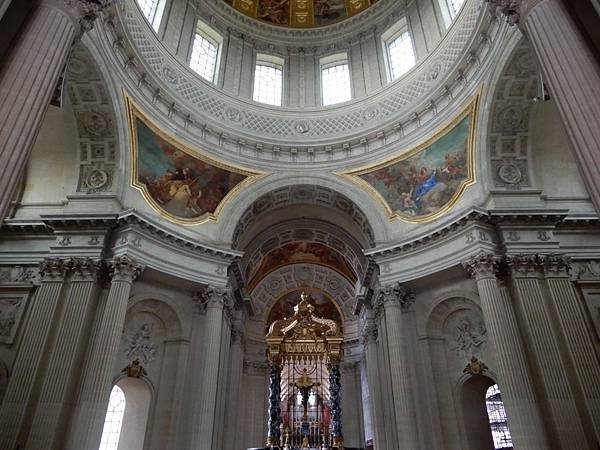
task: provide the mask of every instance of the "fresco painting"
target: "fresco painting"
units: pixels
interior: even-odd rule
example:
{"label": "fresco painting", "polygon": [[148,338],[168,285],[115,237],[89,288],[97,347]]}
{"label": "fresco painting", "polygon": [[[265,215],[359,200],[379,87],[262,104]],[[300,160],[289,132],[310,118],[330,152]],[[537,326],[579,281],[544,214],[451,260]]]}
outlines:
{"label": "fresco painting", "polygon": [[275,321],[290,317],[294,315],[293,308],[300,302],[300,296],[303,291],[310,296],[310,303],[315,306],[314,316],[321,318],[331,319],[343,327],[343,322],[339,311],[329,296],[319,290],[307,287],[308,288],[290,291],[278,299],[269,312],[266,330]]}
{"label": "fresco painting", "polygon": [[178,219],[199,219],[208,214],[214,214],[222,201],[236,186],[246,179],[247,175],[227,170],[190,155],[158,135],[138,117],[135,117],[136,151],[137,165],[134,177],[134,185],[141,188],[157,208]]}
{"label": "fresco painting", "polygon": [[411,152],[407,157],[375,169],[358,173],[359,178],[370,185],[383,199],[391,211],[401,217],[411,219],[426,219],[447,208],[461,193],[465,186],[473,181],[471,142],[474,114],[468,114],[441,136],[416,152]]}
{"label": "fresco painting", "polygon": [[338,252],[330,247],[319,243],[311,242],[291,242],[273,250],[263,256],[259,263],[252,270],[247,273],[248,287],[250,291],[267,275],[274,270],[287,264],[300,263],[309,263],[326,266],[339,272],[353,284],[355,283],[357,278],[353,269],[344,257]]}
{"label": "fresco painting", "polygon": [[[309,0],[309,4],[304,0],[222,0],[239,11],[249,16],[278,26],[301,27],[326,26],[341,21],[366,9],[374,4],[377,0]],[[294,11],[299,13],[296,17]]]}

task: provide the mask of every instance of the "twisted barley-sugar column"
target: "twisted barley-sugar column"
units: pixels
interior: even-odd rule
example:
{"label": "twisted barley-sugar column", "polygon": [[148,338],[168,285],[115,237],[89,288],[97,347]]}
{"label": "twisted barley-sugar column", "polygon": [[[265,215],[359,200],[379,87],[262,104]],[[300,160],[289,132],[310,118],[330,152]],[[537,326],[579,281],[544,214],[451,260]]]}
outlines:
{"label": "twisted barley-sugar column", "polygon": [[206,298],[206,310],[204,339],[205,341],[204,366],[202,383],[200,389],[201,405],[198,412],[197,435],[198,450],[211,450],[216,447],[216,431],[219,426],[216,422],[219,374],[223,320],[223,312],[227,294],[224,289],[214,288],[207,288],[204,294]]}
{"label": "twisted barley-sugar column", "polygon": [[499,287],[496,275],[501,259],[495,256],[482,254],[474,257],[463,265],[475,279],[480,298],[485,323],[495,350],[498,367],[498,377],[514,447],[520,450],[543,450],[552,448],[549,443],[543,421],[542,409],[536,398],[534,384],[527,361],[525,350],[509,293],[506,287]]}
{"label": "twisted barley-sugar column", "polygon": [[553,319],[548,308],[549,302],[543,290],[542,277],[543,260],[538,255],[521,255],[507,257],[515,294],[514,298],[516,309],[519,315],[528,347],[532,350],[530,354],[532,365],[536,370],[537,378],[541,383],[548,411],[548,422],[552,423],[554,433],[563,448],[586,450],[590,448],[579,415],[571,382],[560,354],[560,346],[553,325]]}
{"label": "twisted barley-sugar column", "polygon": [[587,410],[584,414],[591,425],[588,431],[594,430],[594,439],[600,443],[600,385],[598,381],[600,377],[600,363],[596,352],[584,305],[569,275],[570,261],[564,257],[555,255],[546,257],[544,271],[550,294],[552,306],[555,311],[562,337],[567,347],[573,369],[583,395],[583,401]]}
{"label": "twisted barley-sugar column", "polygon": [[378,359],[377,354],[377,326],[373,318],[368,318],[362,330],[362,338],[365,349],[365,356],[367,371],[368,386],[371,400],[374,439],[373,440],[374,448],[385,450],[392,450],[387,447],[384,423],[385,423],[383,411],[383,400],[381,395]]}
{"label": "twisted barley-sugar column", "polygon": [[62,260],[58,258],[46,258],[40,265],[40,273],[41,281],[36,293],[32,299],[27,321],[4,398],[0,410],[0,449],[13,449],[25,442],[18,443],[18,439],[36,379],[55,317],[60,307],[60,301],[65,284],[66,268]]}
{"label": "twisted barley-sugar column", "polygon": [[93,306],[97,293],[97,283],[101,262],[85,258],[73,258],[65,262],[71,273],[68,293],[66,296],[62,321],[57,327],[58,333],[54,346],[50,351],[49,362],[25,449],[55,448],[62,440],[62,435],[70,404],[70,399],[77,381],[85,347]]}
{"label": "twisted barley-sugar column", "polygon": [[600,212],[600,101],[600,66],[591,47],[578,24],[568,11],[566,4],[570,0],[487,0],[494,5],[498,5],[498,9],[511,24],[517,24],[527,37],[538,59],[551,96],[555,101],[573,146],[577,162],[595,207]]}
{"label": "twisted barley-sugar column", "polygon": [[46,111],[61,74],[65,66],[71,48],[75,40],[85,31],[89,30],[99,11],[110,4],[111,0],[39,0],[30,13],[23,28],[4,61],[0,73],[0,165],[0,223],[4,220],[15,192],[17,184],[23,173]]}
{"label": "twisted barley-sugar column", "polygon": [[393,400],[398,438],[405,450],[416,450],[419,446],[418,433],[412,388],[414,386],[408,360],[405,349],[405,340],[403,330],[404,325],[402,307],[410,295],[403,286],[397,284],[384,287],[382,291],[385,318],[387,327],[387,333]]}
{"label": "twisted barley-sugar column", "polygon": [[101,316],[97,333],[88,347],[90,352],[86,365],[83,369],[83,374],[70,425],[65,448],[69,450],[97,450],[100,443],[107,406],[111,390],[115,364],[124,325],[128,301],[132,285],[143,269],[137,262],[126,256],[116,258],[108,265],[112,277],[109,294]]}

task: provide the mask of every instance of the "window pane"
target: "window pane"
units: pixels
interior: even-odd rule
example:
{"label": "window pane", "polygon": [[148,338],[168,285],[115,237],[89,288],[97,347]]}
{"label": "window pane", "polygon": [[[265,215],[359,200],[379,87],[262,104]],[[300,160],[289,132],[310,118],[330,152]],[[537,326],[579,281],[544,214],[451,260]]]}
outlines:
{"label": "window pane", "polygon": [[110,396],[99,450],[117,450],[118,446],[126,403],[124,393],[118,386],[114,386]]}
{"label": "window pane", "polygon": [[462,6],[465,0],[448,0],[449,4],[450,12],[453,19],[455,17]]}
{"label": "window pane", "polygon": [[281,106],[282,98],[282,83],[283,73],[282,68],[261,64],[260,63],[256,65],[255,74],[253,98],[255,101],[272,105]]}
{"label": "window pane", "polygon": [[140,7],[144,15],[151,24],[153,25],[158,5],[158,0],[137,0]]}
{"label": "window pane", "polygon": [[409,32],[404,32],[388,44],[388,57],[389,61],[391,78],[394,80],[406,73],[416,64],[416,59],[411,37]]}
{"label": "window pane", "polygon": [[501,397],[501,393],[497,385],[493,385],[486,391],[486,405],[495,449],[513,449],[511,434],[508,428],[506,412]]}
{"label": "window pane", "polygon": [[351,100],[351,91],[349,67],[347,63],[343,63],[322,69],[322,99],[323,105],[329,105]]}
{"label": "window pane", "polygon": [[192,52],[190,60],[190,67],[202,77],[212,83],[214,80],[218,48],[215,44],[204,37],[203,35],[196,33],[192,49]]}

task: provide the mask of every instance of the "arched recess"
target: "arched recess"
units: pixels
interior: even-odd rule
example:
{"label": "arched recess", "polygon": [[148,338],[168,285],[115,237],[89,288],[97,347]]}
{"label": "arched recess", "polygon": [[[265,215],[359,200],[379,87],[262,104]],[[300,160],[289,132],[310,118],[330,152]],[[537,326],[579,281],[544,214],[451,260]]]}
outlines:
{"label": "arched recess", "polygon": [[485,449],[494,450],[494,446],[487,408],[486,407],[486,393],[489,388],[497,383],[487,375],[478,374],[466,377],[460,386],[459,396],[461,413],[468,447],[464,450],[481,450]]}

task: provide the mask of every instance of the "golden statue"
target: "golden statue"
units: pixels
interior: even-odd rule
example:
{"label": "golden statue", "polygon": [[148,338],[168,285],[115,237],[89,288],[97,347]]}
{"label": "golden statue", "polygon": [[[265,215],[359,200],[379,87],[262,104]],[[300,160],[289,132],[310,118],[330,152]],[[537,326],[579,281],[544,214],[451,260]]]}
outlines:
{"label": "golden statue", "polygon": [[307,436],[304,436],[303,441],[302,439],[302,444],[301,449],[309,449],[310,447],[309,441]]}

